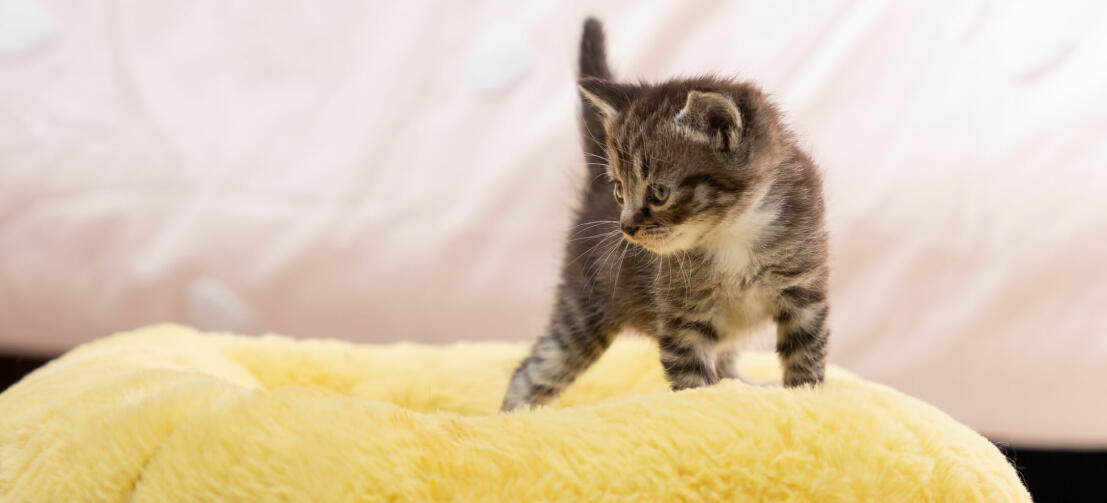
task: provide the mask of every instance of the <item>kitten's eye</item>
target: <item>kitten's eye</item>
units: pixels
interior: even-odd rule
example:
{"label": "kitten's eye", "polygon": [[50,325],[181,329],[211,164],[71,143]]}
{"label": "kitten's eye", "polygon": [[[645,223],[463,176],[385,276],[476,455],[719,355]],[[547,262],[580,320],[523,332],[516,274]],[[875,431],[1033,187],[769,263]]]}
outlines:
{"label": "kitten's eye", "polygon": [[651,202],[655,204],[663,204],[667,199],[669,195],[669,191],[668,187],[661,185],[655,185],[650,185],[650,194]]}
{"label": "kitten's eye", "polygon": [[622,183],[619,181],[615,181],[614,192],[614,196],[616,200],[620,205],[624,204],[624,200],[623,187]]}

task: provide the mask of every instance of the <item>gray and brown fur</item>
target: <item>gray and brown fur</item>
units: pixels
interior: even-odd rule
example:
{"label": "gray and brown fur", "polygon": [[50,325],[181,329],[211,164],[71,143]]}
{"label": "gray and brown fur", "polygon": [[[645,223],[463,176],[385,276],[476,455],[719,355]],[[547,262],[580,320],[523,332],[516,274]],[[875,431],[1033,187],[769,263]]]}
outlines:
{"label": "gray and brown fur", "polygon": [[797,146],[772,103],[752,84],[710,76],[673,80],[652,85],[615,83],[607,65],[601,24],[590,18],[584,25],[579,58],[583,143],[588,170],[580,209],[568,243],[555,308],[547,330],[513,374],[502,407],[504,411],[551,402],[602,355],[620,330],[631,328],[658,339],[664,371],[673,390],[712,385],[720,379],[739,377],[734,362],[739,340],[763,322],[777,323],[776,349],[784,369],[784,386],[818,385],[824,378],[827,339],[827,239],[820,177],[812,160]]}

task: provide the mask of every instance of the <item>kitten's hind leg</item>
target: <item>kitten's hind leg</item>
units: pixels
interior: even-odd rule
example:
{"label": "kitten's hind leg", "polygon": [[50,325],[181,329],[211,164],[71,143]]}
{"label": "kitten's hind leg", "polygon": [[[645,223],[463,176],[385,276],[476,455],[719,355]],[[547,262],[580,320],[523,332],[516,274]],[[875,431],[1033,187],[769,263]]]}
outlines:
{"label": "kitten's hind leg", "polygon": [[548,332],[536,342],[530,354],[513,373],[501,410],[507,412],[523,406],[532,407],[549,403],[564,391],[581,373],[595,362],[611,344],[616,330],[612,327],[606,327],[590,317],[568,307],[565,302],[559,302]]}

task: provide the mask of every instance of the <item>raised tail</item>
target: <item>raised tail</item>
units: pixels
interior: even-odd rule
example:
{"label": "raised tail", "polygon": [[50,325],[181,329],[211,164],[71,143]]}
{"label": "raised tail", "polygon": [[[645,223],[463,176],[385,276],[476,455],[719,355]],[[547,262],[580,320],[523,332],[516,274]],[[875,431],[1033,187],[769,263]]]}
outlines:
{"label": "raised tail", "polygon": [[585,20],[580,44],[579,61],[579,79],[590,77],[605,79],[611,79],[611,74],[606,61],[606,56],[604,34],[601,22],[595,18],[590,17]]}
{"label": "raised tail", "polygon": [[[606,158],[604,147],[605,143],[605,132],[600,111],[581,94],[581,124],[582,144],[588,169],[589,184],[596,182],[599,174],[603,174],[604,168],[601,161]],[[605,42],[602,24],[599,20],[590,17],[585,20],[580,44],[578,78],[597,78],[610,80],[612,76],[606,60]]]}

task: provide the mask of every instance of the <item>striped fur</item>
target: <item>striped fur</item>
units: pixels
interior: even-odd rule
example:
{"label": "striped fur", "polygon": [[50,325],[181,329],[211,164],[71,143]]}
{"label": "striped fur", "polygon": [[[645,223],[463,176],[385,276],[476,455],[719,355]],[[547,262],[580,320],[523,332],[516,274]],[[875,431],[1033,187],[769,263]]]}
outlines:
{"label": "striped fur", "polygon": [[618,332],[628,328],[655,337],[659,343],[662,365],[673,390],[712,385],[724,378],[740,378],[734,362],[741,339],[762,323],[775,322],[778,329],[776,348],[784,368],[784,386],[816,385],[823,380],[828,336],[827,251],[821,181],[813,162],[797,146],[773,105],[754,85],[713,77],[674,80],[654,85],[615,83],[606,62],[602,29],[597,20],[587,20],[581,42],[579,66],[582,101],[582,139],[588,171],[574,230],[568,242],[555,308],[546,332],[513,374],[502,410],[549,403],[602,355]]}

